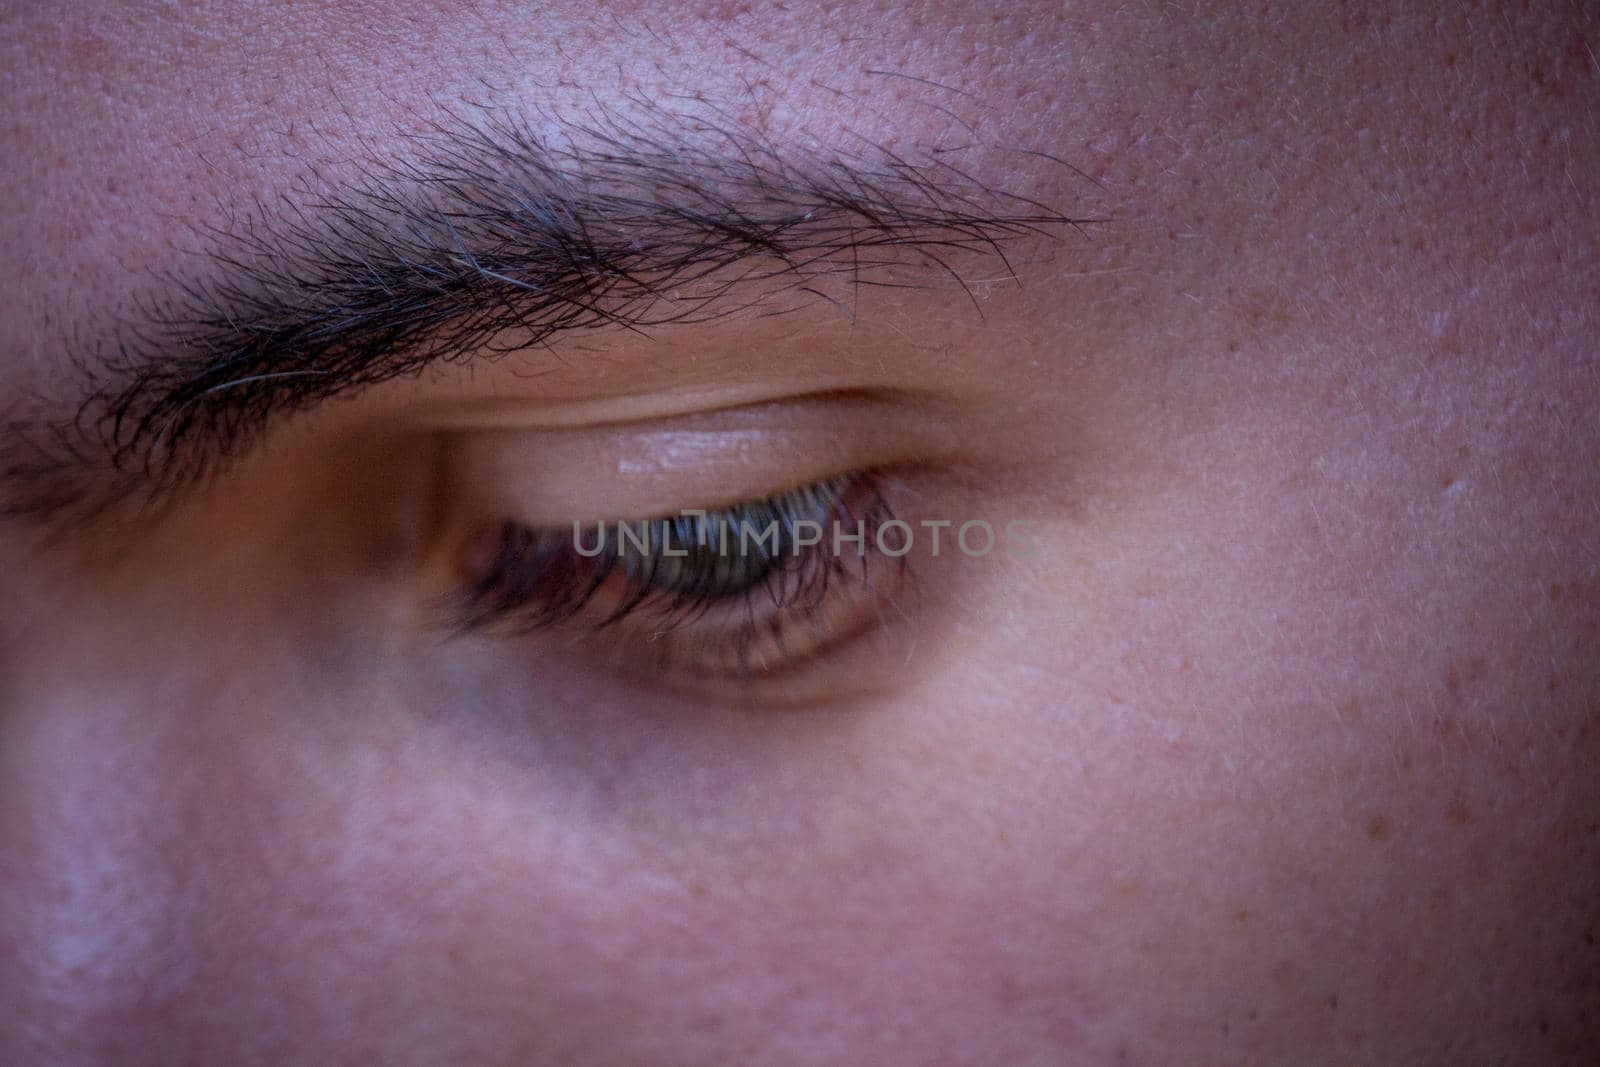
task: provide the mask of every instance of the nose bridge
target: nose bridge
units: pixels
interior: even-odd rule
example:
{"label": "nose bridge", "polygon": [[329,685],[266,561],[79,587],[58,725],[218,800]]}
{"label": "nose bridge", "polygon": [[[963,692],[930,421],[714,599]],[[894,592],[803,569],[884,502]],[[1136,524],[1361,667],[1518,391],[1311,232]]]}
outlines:
{"label": "nose bridge", "polygon": [[151,730],[128,729],[136,724],[109,708],[17,709],[0,728],[0,1021],[0,1058],[5,1063],[84,1059],[141,1062],[160,1050],[161,1025],[188,980],[195,958],[186,921],[195,872],[183,867],[184,788],[182,776],[161,772],[160,752]]}

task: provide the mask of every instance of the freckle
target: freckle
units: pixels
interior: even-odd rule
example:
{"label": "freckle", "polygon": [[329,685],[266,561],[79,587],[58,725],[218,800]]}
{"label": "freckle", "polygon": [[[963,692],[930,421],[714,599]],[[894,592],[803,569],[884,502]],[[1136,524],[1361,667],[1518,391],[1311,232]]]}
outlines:
{"label": "freckle", "polygon": [[1353,696],[1338,703],[1337,708],[1340,717],[1344,722],[1349,723],[1359,720],[1362,709],[1360,701]]}
{"label": "freckle", "polygon": [[1446,810],[1446,820],[1455,825],[1464,825],[1470,823],[1473,819],[1472,813],[1460,798],[1456,797],[1452,799]]}
{"label": "freckle", "polygon": [[1331,1011],[1337,1011],[1340,1003],[1339,996],[1336,994],[1331,994],[1327,999],[1326,1003]]}
{"label": "freckle", "polygon": [[1378,814],[1371,817],[1366,824],[1366,836],[1375,842],[1381,842],[1388,839],[1390,832],[1390,827],[1387,817],[1382,814]]}
{"label": "freckle", "polygon": [[1250,921],[1251,915],[1249,910],[1245,908],[1241,908],[1236,911],[1234,915],[1234,921],[1238,924],[1246,924]]}
{"label": "freckle", "polygon": [[1548,598],[1553,601],[1560,599],[1565,591],[1565,586],[1561,583],[1554,583],[1549,586],[1548,593]]}

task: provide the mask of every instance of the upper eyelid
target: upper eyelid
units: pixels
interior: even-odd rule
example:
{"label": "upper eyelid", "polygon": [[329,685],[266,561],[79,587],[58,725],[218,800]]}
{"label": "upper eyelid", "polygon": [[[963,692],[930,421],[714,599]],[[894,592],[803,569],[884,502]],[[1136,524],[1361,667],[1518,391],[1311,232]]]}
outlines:
{"label": "upper eyelid", "polygon": [[438,481],[455,511],[480,512],[499,509],[528,524],[654,518],[687,507],[718,507],[743,503],[859,468],[881,469],[941,463],[958,444],[941,407],[897,397],[841,392],[614,428],[539,430],[493,429],[446,433],[438,452]]}

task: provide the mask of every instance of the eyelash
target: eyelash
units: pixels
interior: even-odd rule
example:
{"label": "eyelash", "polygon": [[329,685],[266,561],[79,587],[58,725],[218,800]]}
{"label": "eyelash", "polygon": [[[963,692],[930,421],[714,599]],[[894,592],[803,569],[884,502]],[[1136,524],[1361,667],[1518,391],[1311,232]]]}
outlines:
{"label": "eyelash", "polygon": [[[625,630],[641,623],[657,667],[697,667],[706,672],[776,673],[843,639],[847,621],[872,597],[876,569],[886,563],[904,572],[905,557],[889,558],[875,550],[877,529],[894,517],[875,475],[857,472],[706,512],[565,528],[537,527],[509,520],[484,533],[493,546],[457,598],[454,626],[462,632],[521,634],[561,627],[588,631]],[[797,545],[795,531],[805,521],[821,526],[820,542]],[[841,528],[849,538],[842,551],[835,551],[834,533]],[[698,631],[694,641],[674,640],[690,627]]]}

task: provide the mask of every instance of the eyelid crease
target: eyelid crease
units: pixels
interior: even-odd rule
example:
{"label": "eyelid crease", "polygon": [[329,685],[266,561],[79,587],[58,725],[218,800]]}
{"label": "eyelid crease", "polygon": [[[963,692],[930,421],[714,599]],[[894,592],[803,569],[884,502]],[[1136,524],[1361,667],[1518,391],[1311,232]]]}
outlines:
{"label": "eyelid crease", "polygon": [[819,387],[813,378],[802,382],[770,381],[735,385],[719,389],[599,397],[547,402],[502,398],[479,401],[418,415],[419,425],[439,429],[617,429],[674,418],[721,415],[749,410],[753,412],[779,405],[798,407],[821,404],[937,405],[937,394],[894,388],[833,383]]}

